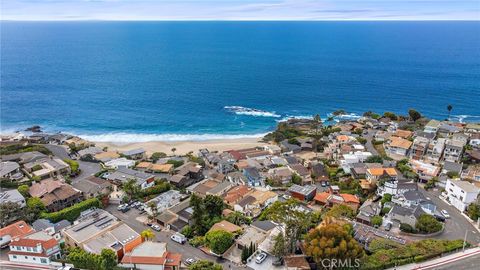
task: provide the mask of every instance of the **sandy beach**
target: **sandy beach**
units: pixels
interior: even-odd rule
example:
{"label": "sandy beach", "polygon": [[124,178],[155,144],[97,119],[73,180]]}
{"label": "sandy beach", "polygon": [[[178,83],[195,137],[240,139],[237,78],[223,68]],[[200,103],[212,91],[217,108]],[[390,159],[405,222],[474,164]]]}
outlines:
{"label": "sandy beach", "polygon": [[96,146],[103,148],[107,146],[109,150],[123,151],[138,148],[142,148],[146,150],[148,155],[152,154],[154,152],[163,152],[168,154],[172,153],[171,149],[176,148],[175,154],[185,154],[191,151],[196,155],[199,149],[206,148],[210,151],[222,151],[253,147],[265,145],[267,144],[260,141],[263,138],[243,138],[239,139],[227,139],[217,140],[195,141],[187,141],[167,142],[153,141],[149,142],[127,143],[101,142],[95,142]]}

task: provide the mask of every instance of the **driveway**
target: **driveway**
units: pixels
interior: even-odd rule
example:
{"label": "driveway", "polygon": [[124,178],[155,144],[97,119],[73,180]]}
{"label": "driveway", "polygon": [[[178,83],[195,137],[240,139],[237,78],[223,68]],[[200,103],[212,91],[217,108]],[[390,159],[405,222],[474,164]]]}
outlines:
{"label": "driveway", "polygon": [[367,151],[372,153],[372,155],[379,155],[378,151],[374,147],[372,142],[375,131],[376,130],[369,129],[366,135],[362,135],[367,141],[365,145]]}
{"label": "driveway", "polygon": [[282,266],[276,266],[272,265],[274,258],[274,257],[269,255],[261,264],[257,264],[255,261],[255,257],[252,257],[251,261],[247,263],[247,266],[251,268],[251,269],[260,270],[277,270],[286,269],[286,267]]}
{"label": "driveway", "polygon": [[[101,171],[101,167],[99,163],[89,162],[79,160],[75,160],[79,163],[79,167],[81,171],[81,172],[77,177],[73,178],[72,179],[73,184],[74,183],[86,178],[100,171]],[[68,152],[67,147],[67,146],[60,145],[44,144],[45,147],[50,150],[53,154],[61,159],[69,159],[71,158]]]}
{"label": "driveway", "polygon": [[[224,269],[247,269],[249,268],[236,266],[229,261],[207,254],[200,250],[186,243],[183,245],[173,241],[169,237],[176,232],[170,231],[159,231],[161,232],[154,231],[157,241],[167,243],[168,249],[170,252],[177,253],[181,253],[183,262],[188,258],[195,258],[197,259],[214,261],[218,263],[223,265]],[[128,225],[137,232],[140,233],[144,230],[150,228],[136,219],[139,215],[139,211],[136,209],[132,209],[124,214],[116,209],[116,205],[110,205],[106,210],[111,213],[118,218]]]}
{"label": "driveway", "polygon": [[459,210],[439,199],[440,191],[431,190],[426,192],[422,187],[419,187],[419,191],[423,193],[427,197],[431,199],[436,205],[438,211],[445,210],[448,212],[451,217],[445,221],[445,231],[440,235],[433,238],[454,240],[457,239],[464,239],[466,232],[467,234],[467,241],[472,244],[477,245],[480,243],[480,234],[466,218],[461,214]]}

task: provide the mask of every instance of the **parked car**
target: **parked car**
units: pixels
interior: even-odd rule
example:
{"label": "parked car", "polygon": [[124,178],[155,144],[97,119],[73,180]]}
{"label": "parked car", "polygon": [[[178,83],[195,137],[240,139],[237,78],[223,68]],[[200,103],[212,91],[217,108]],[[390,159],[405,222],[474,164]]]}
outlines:
{"label": "parked car", "polygon": [[117,210],[121,211],[123,209],[127,206],[129,205],[125,204],[120,204],[117,208]]}
{"label": "parked car", "polygon": [[151,227],[153,229],[157,231],[161,231],[161,227],[160,226],[156,224],[152,224]]}
{"label": "parked car", "polygon": [[326,182],[324,181],[322,181],[321,184],[322,187],[326,187]]}
{"label": "parked car", "polygon": [[441,209],[441,213],[446,219],[450,218],[450,216],[447,211],[443,209],[442,211]]}
{"label": "parked car", "polygon": [[261,252],[260,254],[256,256],[255,261],[257,264],[261,264],[266,259],[268,255],[264,252]]}
{"label": "parked car", "polygon": [[436,213],[435,212],[434,217],[438,220],[436,221],[445,222],[446,219],[445,216],[441,215],[443,214]]}
{"label": "parked car", "polygon": [[385,225],[385,230],[388,231],[390,231],[392,227],[392,224],[391,223],[387,223],[386,227]]}
{"label": "parked car", "polygon": [[197,260],[193,258],[188,258],[185,260],[185,264],[187,265],[190,265],[196,262],[197,262]]}
{"label": "parked car", "polygon": [[184,244],[187,240],[187,239],[184,235],[179,233],[176,233],[174,234],[170,237],[172,241],[182,244]]}

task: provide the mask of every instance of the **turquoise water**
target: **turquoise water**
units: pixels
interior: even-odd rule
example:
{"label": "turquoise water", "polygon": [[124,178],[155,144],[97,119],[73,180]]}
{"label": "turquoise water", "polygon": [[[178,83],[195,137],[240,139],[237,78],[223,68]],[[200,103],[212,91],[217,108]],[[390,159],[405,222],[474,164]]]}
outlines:
{"label": "turquoise water", "polygon": [[38,124],[50,131],[67,131],[94,139],[123,141],[207,139],[212,138],[254,136],[272,130],[278,121],[287,117],[310,116],[318,112],[324,118],[334,110],[341,109],[358,114],[368,110],[404,113],[410,108],[415,108],[428,116],[442,119],[447,116],[446,105],[452,104],[454,117],[463,121],[480,121],[480,22],[1,22],[1,120],[3,132]]}

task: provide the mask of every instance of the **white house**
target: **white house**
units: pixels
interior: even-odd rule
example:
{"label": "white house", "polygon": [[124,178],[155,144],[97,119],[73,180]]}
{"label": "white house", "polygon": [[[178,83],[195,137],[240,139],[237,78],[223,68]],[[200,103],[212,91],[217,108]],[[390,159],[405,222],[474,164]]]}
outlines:
{"label": "white house", "polygon": [[359,163],[363,163],[369,157],[373,155],[369,152],[359,151],[355,151],[357,152],[351,152],[347,154],[343,154],[343,158],[340,162],[343,169],[346,173],[350,173],[350,171],[352,164]]}
{"label": "white house", "polygon": [[424,128],[424,132],[429,133],[437,133],[438,130],[441,123],[439,121],[435,120],[430,120],[426,125]]}
{"label": "white house", "polygon": [[43,231],[39,231],[19,238],[12,239],[9,245],[10,250],[8,253],[8,257],[10,261],[14,262],[29,263],[45,265],[49,265],[51,261],[51,258],[60,258],[61,252],[59,244],[57,240]]}
{"label": "white house", "polygon": [[447,198],[450,203],[455,207],[462,212],[465,211],[469,204],[470,204],[476,200],[480,192],[480,188],[479,188],[472,184],[466,181],[448,179],[445,189],[447,193]]}
{"label": "white house", "polygon": [[125,168],[131,168],[135,165],[135,161],[127,159],[128,158],[116,158],[118,159],[113,159],[109,161],[104,164],[106,168],[112,169]]}

